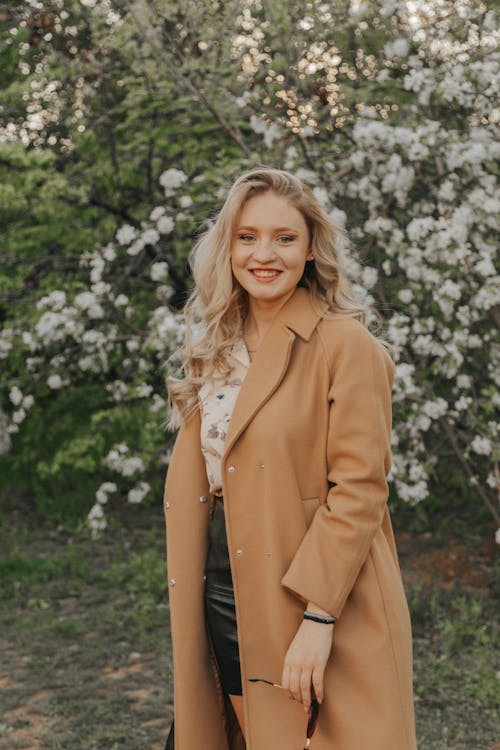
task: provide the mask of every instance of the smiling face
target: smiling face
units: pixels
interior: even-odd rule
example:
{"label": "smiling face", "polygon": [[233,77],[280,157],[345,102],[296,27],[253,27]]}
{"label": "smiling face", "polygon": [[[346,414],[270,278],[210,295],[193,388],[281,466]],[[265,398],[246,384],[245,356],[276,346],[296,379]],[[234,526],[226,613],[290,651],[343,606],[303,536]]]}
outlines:
{"label": "smiling face", "polygon": [[309,248],[309,232],[303,214],[286,199],[270,190],[253,196],[245,202],[237,218],[231,245],[231,265],[233,273],[238,282],[248,292],[250,304],[256,303],[262,306],[279,308],[293,293],[302,276],[306,261],[313,258]]}

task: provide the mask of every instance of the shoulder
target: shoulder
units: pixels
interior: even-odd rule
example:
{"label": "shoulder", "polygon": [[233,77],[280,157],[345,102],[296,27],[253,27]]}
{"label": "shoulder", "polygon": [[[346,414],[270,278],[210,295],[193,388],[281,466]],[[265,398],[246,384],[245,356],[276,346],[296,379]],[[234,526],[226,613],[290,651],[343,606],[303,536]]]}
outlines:
{"label": "shoulder", "polygon": [[383,345],[365,325],[355,318],[322,318],[317,325],[317,334],[332,372],[344,364],[357,364],[361,366],[376,363],[383,366],[387,371],[394,371],[395,365],[388,351]]}
{"label": "shoulder", "polygon": [[326,351],[329,355],[338,354],[345,350],[358,350],[361,354],[364,352],[369,353],[374,345],[379,345],[373,334],[358,320],[354,318],[321,318],[317,326],[317,331],[318,337]]}

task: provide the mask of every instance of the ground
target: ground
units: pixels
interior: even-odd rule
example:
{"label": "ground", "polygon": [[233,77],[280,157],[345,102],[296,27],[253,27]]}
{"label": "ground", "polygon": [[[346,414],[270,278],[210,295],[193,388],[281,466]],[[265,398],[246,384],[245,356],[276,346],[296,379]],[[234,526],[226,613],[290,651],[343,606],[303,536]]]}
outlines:
{"label": "ground", "polygon": [[[172,714],[172,690],[163,519],[158,508],[130,509],[123,513],[100,540],[90,540],[87,535],[28,522],[21,513],[11,513],[2,525],[0,536],[0,746],[1,750],[163,750]],[[431,533],[425,524],[408,523],[409,513],[394,517],[402,571],[413,621],[415,662],[415,689],[419,750],[500,750],[497,714],[499,665],[495,665],[494,643],[499,641],[494,619],[496,552],[490,523],[484,521],[472,528],[465,522]]]}

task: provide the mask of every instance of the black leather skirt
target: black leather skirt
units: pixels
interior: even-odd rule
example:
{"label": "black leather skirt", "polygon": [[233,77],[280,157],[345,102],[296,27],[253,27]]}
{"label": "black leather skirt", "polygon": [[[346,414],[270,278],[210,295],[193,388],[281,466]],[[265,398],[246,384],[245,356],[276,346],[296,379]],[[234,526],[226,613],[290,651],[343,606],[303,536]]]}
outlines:
{"label": "black leather skirt", "polygon": [[205,613],[208,633],[213,647],[224,692],[234,695],[242,695],[238,639],[234,595],[228,551],[223,500],[216,497],[213,515],[209,523],[208,536],[208,549],[205,570]]}

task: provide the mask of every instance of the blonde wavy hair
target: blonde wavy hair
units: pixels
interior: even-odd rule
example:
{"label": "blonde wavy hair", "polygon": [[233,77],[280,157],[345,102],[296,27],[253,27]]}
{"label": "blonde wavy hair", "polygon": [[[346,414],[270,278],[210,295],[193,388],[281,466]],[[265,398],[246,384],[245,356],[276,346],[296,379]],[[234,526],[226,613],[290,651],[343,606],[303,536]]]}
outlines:
{"label": "blonde wavy hair", "polygon": [[313,261],[307,262],[299,285],[309,289],[312,299],[326,301],[329,307],[323,317],[354,317],[365,325],[367,311],[354,296],[344,268],[343,249],[348,243],[346,231],[331,220],[310,188],[289,172],[271,168],[259,168],[243,174],[236,179],[212,225],[200,236],[190,252],[189,261],[194,281],[194,286],[184,308],[186,330],[183,344],[168,361],[176,360],[180,365],[180,377],[168,376],[166,382],[169,398],[169,409],[166,425],[170,430],[179,427],[196,408],[198,391],[201,385],[215,374],[228,374],[231,367],[229,356],[230,349],[241,334],[244,319],[248,310],[248,294],[233,276],[231,265],[231,245],[237,218],[245,202],[255,195],[270,191],[285,198],[302,213],[308,227]]}

